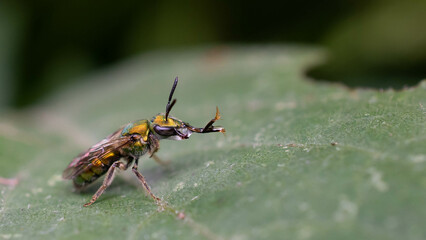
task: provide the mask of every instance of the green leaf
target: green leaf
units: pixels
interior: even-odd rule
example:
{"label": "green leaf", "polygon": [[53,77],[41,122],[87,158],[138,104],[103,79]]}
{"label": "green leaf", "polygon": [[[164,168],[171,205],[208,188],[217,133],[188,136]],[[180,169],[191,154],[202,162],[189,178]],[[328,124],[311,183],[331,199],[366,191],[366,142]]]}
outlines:
{"label": "green leaf", "polygon": [[[15,187],[1,186],[0,238],[9,239],[207,239],[425,239],[426,206],[426,81],[416,87],[399,91],[351,90],[341,86],[314,82],[304,77],[304,70],[321,60],[322,52],[306,47],[263,46],[259,47],[221,47],[180,52],[159,52],[144,55],[89,77],[85,82],[61,91],[33,109],[3,116],[0,121],[0,176],[19,180]],[[158,156],[171,162],[169,168],[163,168],[147,157],[143,157],[139,167],[155,193],[169,203],[162,212],[146,195],[130,171],[122,172],[96,203],[87,208],[83,207],[100,184],[100,180],[82,194],[72,192],[72,183],[60,180],[61,172],[76,155],[126,123],[141,118],[150,118],[163,110],[175,75],[181,79],[175,93],[178,102],[172,111],[173,115],[196,126],[202,126],[214,116],[216,105],[220,109],[223,119],[217,123],[227,128],[226,136],[214,133],[193,135],[188,141],[162,141]]]}

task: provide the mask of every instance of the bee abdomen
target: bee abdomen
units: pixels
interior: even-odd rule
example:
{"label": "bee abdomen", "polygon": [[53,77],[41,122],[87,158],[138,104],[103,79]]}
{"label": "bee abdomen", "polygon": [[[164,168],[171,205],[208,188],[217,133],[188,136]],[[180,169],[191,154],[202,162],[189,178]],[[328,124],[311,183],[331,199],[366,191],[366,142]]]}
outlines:
{"label": "bee abdomen", "polygon": [[74,185],[77,189],[85,186],[93,182],[107,172],[108,168],[109,167],[104,167],[101,166],[97,167],[93,167],[85,171],[73,179]]}
{"label": "bee abdomen", "polygon": [[91,166],[86,169],[81,173],[73,179],[74,185],[76,189],[79,189],[93,182],[100,177],[105,174],[113,163],[114,162],[120,159],[120,156],[117,154],[111,152],[99,158],[92,159]]}

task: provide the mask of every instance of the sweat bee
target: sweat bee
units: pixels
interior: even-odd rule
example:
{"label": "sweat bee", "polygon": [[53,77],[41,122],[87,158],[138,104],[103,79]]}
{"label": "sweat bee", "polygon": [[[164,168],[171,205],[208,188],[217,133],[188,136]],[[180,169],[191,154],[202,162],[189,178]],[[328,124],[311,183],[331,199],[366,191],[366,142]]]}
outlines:
{"label": "sweat bee", "polygon": [[169,115],[170,112],[177,100],[172,98],[178,82],[178,78],[176,77],[170,93],[165,113],[158,114],[150,120],[137,120],[122,127],[113,133],[73,159],[63,173],[63,179],[72,179],[75,189],[80,190],[106,173],[106,176],[101,186],[92,197],[90,201],[83,205],[87,207],[95,202],[112,182],[117,169],[126,170],[133,164],[132,171],[136,176],[146,192],[159,204],[161,199],[153,194],[144,177],[138,170],[138,161],[141,156],[148,153],[160,164],[165,164],[155,154],[159,149],[159,143],[160,139],[181,140],[188,139],[192,133],[201,133],[220,132],[225,133],[225,128],[213,126],[216,121],[220,119],[220,113],[216,106],[216,116],[202,128],[196,128],[187,123]]}

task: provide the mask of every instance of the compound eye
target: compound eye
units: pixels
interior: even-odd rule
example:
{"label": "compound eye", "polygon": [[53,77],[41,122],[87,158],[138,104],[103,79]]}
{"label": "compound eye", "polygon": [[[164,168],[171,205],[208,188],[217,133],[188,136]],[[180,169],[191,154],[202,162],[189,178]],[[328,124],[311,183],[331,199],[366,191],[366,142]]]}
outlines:
{"label": "compound eye", "polygon": [[162,127],[157,125],[153,127],[155,128],[154,129],[156,133],[162,136],[171,136],[176,135],[176,132],[174,128],[172,127]]}

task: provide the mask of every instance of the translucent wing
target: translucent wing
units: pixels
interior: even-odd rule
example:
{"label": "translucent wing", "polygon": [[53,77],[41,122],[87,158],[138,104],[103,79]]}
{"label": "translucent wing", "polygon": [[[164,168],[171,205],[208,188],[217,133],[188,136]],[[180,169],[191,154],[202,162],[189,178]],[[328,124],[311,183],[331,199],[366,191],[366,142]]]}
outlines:
{"label": "translucent wing", "polygon": [[64,171],[62,177],[65,179],[72,179],[82,173],[86,169],[92,167],[92,160],[96,158],[101,158],[106,155],[112,152],[116,152],[120,148],[127,144],[131,141],[129,136],[123,137],[117,137],[121,131],[120,129],[103,140],[96,144],[86,151],[80,154],[75,158],[72,161]]}

